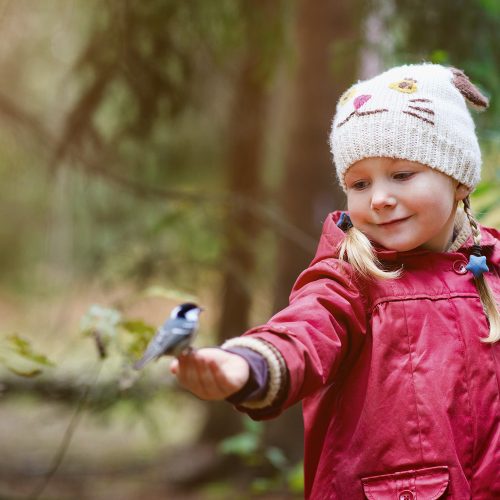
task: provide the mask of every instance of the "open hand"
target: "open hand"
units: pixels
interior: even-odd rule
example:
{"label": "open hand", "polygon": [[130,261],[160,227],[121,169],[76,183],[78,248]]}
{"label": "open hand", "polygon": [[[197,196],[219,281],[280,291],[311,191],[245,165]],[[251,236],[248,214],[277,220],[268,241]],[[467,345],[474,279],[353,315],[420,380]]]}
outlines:
{"label": "open hand", "polygon": [[223,400],[240,390],[248,380],[250,372],[249,366],[246,360],[240,356],[217,348],[205,348],[183,354],[173,361],[170,367],[171,372],[176,375],[180,385],[198,397],[205,400]]}

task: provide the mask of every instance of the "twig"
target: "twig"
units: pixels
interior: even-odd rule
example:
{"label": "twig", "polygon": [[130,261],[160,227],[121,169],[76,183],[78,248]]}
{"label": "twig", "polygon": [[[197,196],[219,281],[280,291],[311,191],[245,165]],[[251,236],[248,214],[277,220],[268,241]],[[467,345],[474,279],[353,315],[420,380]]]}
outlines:
{"label": "twig", "polygon": [[43,481],[28,498],[28,500],[38,500],[45,490],[49,483],[60,467],[67,452],[73,436],[80,421],[91,390],[96,385],[102,366],[102,362],[98,362],[97,368],[94,380],[91,384],[86,385],[76,406],[75,410],[52,461],[52,464],[43,479]]}

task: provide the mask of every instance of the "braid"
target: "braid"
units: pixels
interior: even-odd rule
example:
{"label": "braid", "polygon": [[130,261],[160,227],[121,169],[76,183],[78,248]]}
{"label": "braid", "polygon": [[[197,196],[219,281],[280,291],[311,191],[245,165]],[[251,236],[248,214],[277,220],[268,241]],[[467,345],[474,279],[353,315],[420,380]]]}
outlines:
{"label": "braid", "polygon": [[471,228],[474,244],[480,246],[481,242],[481,235],[480,230],[478,224],[473,215],[470,202],[470,197],[466,196],[463,200],[464,209],[465,215],[466,213]]}
{"label": "braid", "polygon": [[[500,316],[494,295],[483,274],[482,274],[474,278],[476,286],[477,287],[484,311],[489,321],[490,327],[489,336],[480,340],[484,342],[492,343],[500,340]],[[476,247],[480,247],[481,241],[481,235],[479,226],[473,215],[469,196],[463,199],[464,211],[470,224],[474,245]]]}
{"label": "braid", "polygon": [[373,246],[367,237],[360,231],[351,225],[345,232],[345,237],[341,243],[339,249],[339,259],[348,261],[359,274],[365,278],[392,279],[400,278],[401,270],[389,271],[382,269],[381,265],[374,252]]}

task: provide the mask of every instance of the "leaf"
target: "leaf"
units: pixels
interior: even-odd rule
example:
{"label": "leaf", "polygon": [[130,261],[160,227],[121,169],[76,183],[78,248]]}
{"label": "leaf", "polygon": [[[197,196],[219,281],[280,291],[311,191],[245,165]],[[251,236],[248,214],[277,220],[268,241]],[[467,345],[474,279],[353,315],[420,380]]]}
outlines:
{"label": "leaf", "polygon": [[244,418],[243,423],[244,427],[247,432],[252,433],[259,435],[261,435],[263,431],[264,427],[262,423],[257,421],[255,421],[249,418]]}
{"label": "leaf", "polygon": [[37,376],[41,374],[43,370],[39,369],[35,369],[28,371],[21,370],[13,367],[9,365],[5,365],[8,370],[16,375],[27,378],[32,378]]}
{"label": "leaf", "polygon": [[256,478],[251,484],[251,489],[252,493],[260,495],[271,492],[276,490],[279,484],[277,480],[272,478]]}
{"label": "leaf", "polygon": [[233,454],[238,455],[244,457],[248,456],[256,452],[259,445],[259,441],[256,435],[251,434],[247,433],[243,433],[230,437],[222,441],[219,446],[220,451],[225,454]]}
{"label": "leaf", "polygon": [[300,462],[294,466],[289,472],[287,476],[287,480],[288,486],[291,492],[296,493],[303,493],[304,489],[304,479],[303,462]]}
{"label": "leaf", "polygon": [[13,352],[22,357],[38,364],[46,366],[55,366],[53,362],[48,359],[45,355],[38,353],[34,352],[32,348],[30,343],[16,334],[13,334],[8,337],[9,346]]}
{"label": "leaf", "polygon": [[126,320],[121,322],[120,326],[121,326],[128,332],[132,334],[141,335],[145,335],[151,337],[156,330],[154,327],[148,324],[141,320]]}
{"label": "leaf", "polygon": [[21,337],[17,334],[12,334],[1,339],[0,346],[1,353],[0,358],[0,363],[4,365],[9,371],[19,376],[26,377],[34,377],[43,373],[39,365],[50,367],[55,366],[53,362],[49,360],[46,356],[33,350],[29,341]]}
{"label": "leaf", "polygon": [[133,335],[133,339],[126,347],[127,354],[132,358],[136,358],[141,355],[146,348],[149,342],[153,336],[156,330],[155,328],[141,320],[127,320],[122,322],[120,326],[128,333]]}
{"label": "leaf", "polygon": [[495,17],[500,17],[500,3],[496,0],[480,0],[480,3],[483,7],[491,16]]}
{"label": "leaf", "polygon": [[110,308],[106,308],[102,306],[93,304],[81,319],[80,324],[80,330],[85,336],[94,335],[94,331],[98,331],[103,341],[107,341],[111,338],[115,337],[117,333],[117,328],[121,322],[122,316],[118,310]]}
{"label": "leaf", "polygon": [[498,195],[500,191],[500,183],[492,181],[494,182],[482,182],[474,192],[472,198],[474,211],[478,219],[485,225],[496,227],[500,224],[500,199]]}
{"label": "leaf", "polygon": [[445,50],[441,50],[437,49],[438,50],[434,50],[430,55],[430,58],[431,62],[438,64],[444,64],[448,62],[449,60],[449,55]]}
{"label": "leaf", "polygon": [[288,466],[288,461],[285,455],[282,450],[276,447],[268,447],[265,451],[265,456],[274,467],[279,470],[283,470]]}
{"label": "leaf", "polygon": [[144,291],[143,294],[148,297],[156,297],[179,301],[184,302],[191,302],[198,303],[198,298],[191,294],[175,289],[167,288],[160,286],[151,286]]}

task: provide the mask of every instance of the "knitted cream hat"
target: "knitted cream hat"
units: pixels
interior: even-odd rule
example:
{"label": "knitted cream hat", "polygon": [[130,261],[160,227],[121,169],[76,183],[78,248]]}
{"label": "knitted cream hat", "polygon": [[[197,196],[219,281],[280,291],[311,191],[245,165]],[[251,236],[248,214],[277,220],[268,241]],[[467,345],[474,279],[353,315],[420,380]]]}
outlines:
{"label": "knitted cream hat", "polygon": [[483,109],[488,106],[488,101],[460,70],[432,64],[420,64],[395,67],[369,80],[359,82],[345,92],[338,102],[330,136],[330,144],[340,184],[345,189],[344,176],[348,168],[357,161],[369,157],[388,157],[420,162],[448,175],[469,187],[474,188],[480,180],[481,155],[473,121],[466,105],[466,100],[474,106]]}

